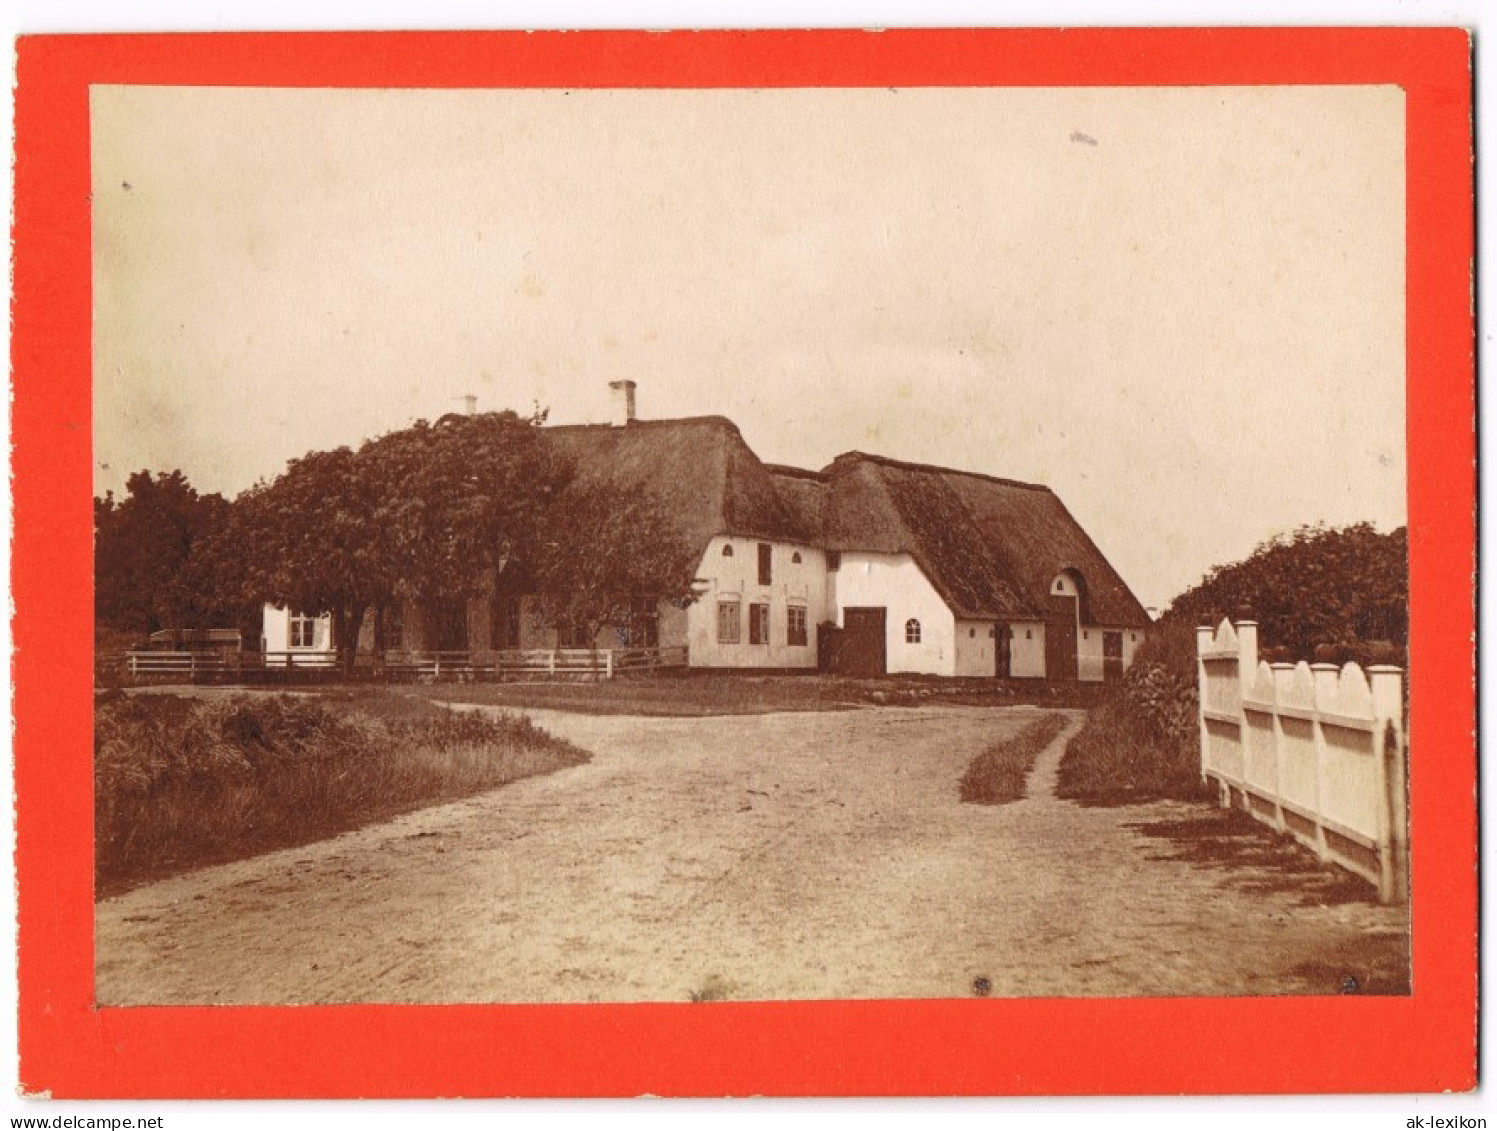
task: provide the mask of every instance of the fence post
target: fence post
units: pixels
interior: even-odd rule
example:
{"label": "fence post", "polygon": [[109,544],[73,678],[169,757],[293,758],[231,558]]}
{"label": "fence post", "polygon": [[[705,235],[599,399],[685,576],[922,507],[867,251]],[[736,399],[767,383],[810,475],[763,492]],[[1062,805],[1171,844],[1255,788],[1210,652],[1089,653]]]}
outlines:
{"label": "fence post", "polygon": [[1203,625],[1196,628],[1198,683],[1198,724],[1200,737],[1201,779],[1204,786],[1207,780],[1206,770],[1209,762],[1209,734],[1205,713],[1209,706],[1209,683],[1205,662],[1202,657],[1212,646],[1214,634],[1210,626]]}
{"label": "fence post", "polygon": [[1403,696],[1402,673],[1398,667],[1375,665],[1368,669],[1373,700],[1373,712],[1377,727],[1374,750],[1379,766],[1379,777],[1383,792],[1380,821],[1384,825],[1380,857],[1379,897],[1388,902],[1406,899],[1408,894],[1407,787],[1407,763],[1402,731]]}
{"label": "fence post", "polygon": [[1330,853],[1326,838],[1323,820],[1326,804],[1324,783],[1327,744],[1320,713],[1333,699],[1339,686],[1339,670],[1334,663],[1315,663],[1310,665],[1314,684],[1314,718],[1312,730],[1316,762],[1315,767],[1316,799],[1315,808],[1316,820],[1315,824],[1316,852],[1321,859],[1329,859]]}
{"label": "fence post", "polygon": [[606,677],[610,680],[614,677],[614,650],[610,649],[605,652],[606,658]]}
{"label": "fence post", "polygon": [[1283,832],[1287,827],[1283,806],[1285,774],[1284,770],[1286,745],[1283,723],[1279,708],[1284,702],[1285,693],[1292,683],[1295,665],[1290,663],[1272,663],[1271,667],[1274,695],[1274,712],[1272,716],[1272,729],[1274,745],[1275,774],[1277,784],[1276,812],[1278,819],[1278,829]]}
{"label": "fence post", "polygon": [[556,662],[557,654],[555,650],[548,652],[548,674],[554,676],[556,668]]}
{"label": "fence post", "polygon": [[1239,688],[1249,688],[1256,678],[1258,662],[1258,623],[1252,620],[1241,620],[1234,623],[1238,639],[1239,654],[1238,671]]}

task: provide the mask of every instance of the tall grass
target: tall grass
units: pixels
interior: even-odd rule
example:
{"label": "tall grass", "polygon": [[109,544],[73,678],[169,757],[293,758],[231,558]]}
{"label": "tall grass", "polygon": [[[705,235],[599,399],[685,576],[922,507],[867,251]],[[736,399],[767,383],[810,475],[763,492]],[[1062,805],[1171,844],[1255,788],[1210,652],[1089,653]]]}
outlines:
{"label": "tall grass", "polygon": [[1202,799],[1207,795],[1200,782],[1200,758],[1196,687],[1194,683],[1195,645],[1193,628],[1165,625],[1149,638],[1120,682],[1109,687],[1104,700],[1090,711],[1082,728],[1070,739],[1059,768],[1057,793],[1060,797],[1095,804],[1116,804],[1165,798]]}
{"label": "tall grass", "polygon": [[588,755],[534,727],[528,719],[446,711],[377,713],[354,704],[330,705],[312,697],[238,697],[216,700],[109,694],[97,699],[95,715],[96,885],[102,894],[190,868],[316,840],[423,806],[468,796],[515,780],[586,762]]}
{"label": "tall grass", "polygon": [[1039,754],[1061,733],[1065,726],[1064,716],[1049,714],[1029,724],[1013,736],[986,749],[974,759],[960,781],[960,797],[963,802],[987,805],[1005,804],[1026,797],[1026,783]]}

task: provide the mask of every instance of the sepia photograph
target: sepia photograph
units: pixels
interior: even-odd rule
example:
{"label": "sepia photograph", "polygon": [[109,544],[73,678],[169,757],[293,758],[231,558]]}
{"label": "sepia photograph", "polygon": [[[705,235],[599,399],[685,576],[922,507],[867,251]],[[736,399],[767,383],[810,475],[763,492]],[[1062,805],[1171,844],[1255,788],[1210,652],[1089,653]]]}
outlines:
{"label": "sepia photograph", "polygon": [[102,84],[89,87],[94,652],[94,996],[99,1006],[741,1002],[860,1000],[1410,995],[1410,734],[1406,93],[1399,85],[376,89]]}

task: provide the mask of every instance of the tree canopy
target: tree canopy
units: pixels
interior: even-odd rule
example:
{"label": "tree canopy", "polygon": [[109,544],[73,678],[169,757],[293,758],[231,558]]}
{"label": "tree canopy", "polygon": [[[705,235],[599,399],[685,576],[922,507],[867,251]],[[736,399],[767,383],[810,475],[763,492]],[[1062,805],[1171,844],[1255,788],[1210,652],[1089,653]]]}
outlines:
{"label": "tree canopy", "polygon": [[128,477],[125,498],[117,501],[111,492],[94,500],[96,621],[117,630],[139,633],[219,622],[236,623],[213,588],[199,586],[188,565],[197,547],[226,524],[230,506],[219,494],[200,496],[180,470],[156,473],[141,470]]}
{"label": "tree canopy", "polygon": [[497,576],[516,561],[539,587],[546,619],[593,640],[603,624],[629,625],[663,599],[690,600],[692,549],[672,542],[657,503],[605,484],[577,482],[574,468],[538,436],[546,414],[539,408],[527,418],[507,412],[424,420],[351,448],[312,452],[291,462],[283,473],[244,492],[230,504],[218,496],[198,497],[181,473],[132,476],[128,501],[96,500],[98,619],[120,629],[149,630],[167,623],[200,626],[209,615],[236,621],[264,600],[310,615],[330,615],[344,663],[349,665],[366,614],[408,599],[427,609],[491,592]]}
{"label": "tree canopy", "polygon": [[1255,619],[1261,644],[1308,659],[1317,647],[1348,648],[1380,640],[1400,649],[1406,647],[1408,624],[1408,544],[1406,527],[1383,535],[1368,523],[1339,528],[1308,525],[1259,546],[1246,560],[1213,569],[1195,586],[1175,599],[1163,619],[1168,622],[1215,623],[1224,617]]}
{"label": "tree canopy", "polygon": [[541,611],[547,620],[592,643],[606,625],[632,628],[654,612],[661,600],[691,601],[697,548],[680,545],[663,519],[662,503],[639,491],[625,491],[612,484],[574,482],[552,508],[545,536],[536,547],[530,560]]}

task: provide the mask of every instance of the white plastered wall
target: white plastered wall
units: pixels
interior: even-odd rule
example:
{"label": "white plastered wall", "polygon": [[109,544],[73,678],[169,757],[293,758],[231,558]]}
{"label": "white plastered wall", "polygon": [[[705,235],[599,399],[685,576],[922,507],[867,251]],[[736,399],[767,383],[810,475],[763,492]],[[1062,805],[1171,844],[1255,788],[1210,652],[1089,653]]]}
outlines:
{"label": "white plastered wall", "polygon": [[263,651],[270,653],[291,653],[312,656],[323,656],[333,651],[332,642],[331,617],[325,615],[317,618],[314,623],[314,633],[312,647],[290,647],[290,610],[267,603],[263,606],[262,621],[262,635]]}
{"label": "white plastered wall", "polygon": [[[828,618],[825,552],[805,545],[717,535],[708,543],[698,570],[700,597],[686,609],[686,633],[691,667],[784,668],[815,669],[817,662],[817,626]],[[738,601],[739,639],[736,644],[718,640],[718,606],[721,601]],[[749,606],[755,604],[769,604],[769,643],[752,644]],[[788,641],[788,609],[794,605],[806,609],[806,644],[792,646]],[[770,584],[759,583],[759,544],[771,546]],[[724,547],[731,547],[731,555],[723,555]],[[662,643],[667,637],[662,623]]]}
{"label": "white plastered wall", "polygon": [[[863,607],[886,608],[886,660],[889,673],[956,674],[957,665],[954,615],[910,555],[843,552],[836,582],[838,595],[837,624],[845,627],[843,609]],[[920,623],[920,641],[914,644],[907,639],[907,623],[913,619]]]}

